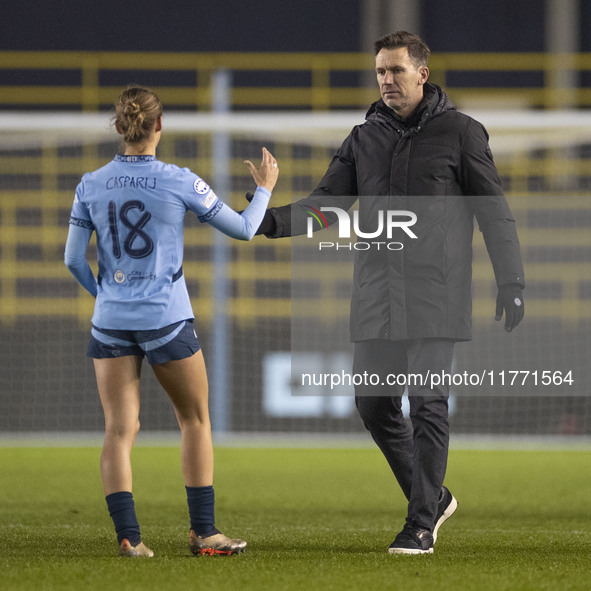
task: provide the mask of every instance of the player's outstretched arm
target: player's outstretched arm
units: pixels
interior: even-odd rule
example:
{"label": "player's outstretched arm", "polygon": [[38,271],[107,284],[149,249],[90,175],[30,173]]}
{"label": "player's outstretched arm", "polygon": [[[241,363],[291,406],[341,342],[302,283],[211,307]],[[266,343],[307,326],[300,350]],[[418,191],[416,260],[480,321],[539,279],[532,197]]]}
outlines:
{"label": "player's outstretched arm", "polygon": [[249,161],[245,161],[256,183],[257,187],[250,204],[245,210],[239,213],[223,203],[214,216],[207,220],[209,224],[231,237],[240,240],[250,240],[258,229],[267,211],[267,206],[278,177],[278,168],[276,160],[269,151],[264,148],[261,165],[258,169]]}
{"label": "player's outstretched arm", "polygon": [[[279,238],[299,235],[307,233],[309,212],[310,207],[317,209],[324,207],[338,207],[347,211],[357,199],[358,189],[355,160],[353,147],[356,130],[354,129],[345,140],[333,158],[325,174],[313,191],[306,197],[294,203],[271,208],[266,212],[261,224],[256,232],[257,235],[262,234],[270,238]],[[336,214],[328,213],[326,219],[329,225],[337,221]],[[250,201],[248,193],[245,197]]]}

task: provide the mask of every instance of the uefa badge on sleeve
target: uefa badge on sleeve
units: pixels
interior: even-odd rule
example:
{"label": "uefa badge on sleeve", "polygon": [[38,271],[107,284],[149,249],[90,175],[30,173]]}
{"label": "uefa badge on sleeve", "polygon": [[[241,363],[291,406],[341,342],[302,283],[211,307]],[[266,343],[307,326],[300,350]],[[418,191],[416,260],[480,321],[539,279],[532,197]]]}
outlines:
{"label": "uefa badge on sleeve", "polygon": [[198,177],[194,182],[194,189],[197,194],[201,196],[204,196],[201,202],[204,207],[208,209],[214,204],[216,200],[216,196],[207,183]]}
{"label": "uefa badge on sleeve", "polygon": [[197,178],[194,182],[194,189],[197,194],[201,195],[205,195],[210,189],[209,185],[206,182],[199,178]]}

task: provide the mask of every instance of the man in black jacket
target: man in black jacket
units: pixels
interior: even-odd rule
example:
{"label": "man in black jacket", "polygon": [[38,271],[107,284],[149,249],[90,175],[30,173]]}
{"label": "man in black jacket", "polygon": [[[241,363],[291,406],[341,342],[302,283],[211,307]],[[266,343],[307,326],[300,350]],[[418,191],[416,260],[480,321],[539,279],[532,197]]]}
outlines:
{"label": "man in black jacket", "polygon": [[[427,81],[429,49],[419,37],[403,31],[381,37],[375,44],[376,71],[381,97],[368,111],[365,123],[355,127],[337,152],[322,180],[310,195],[296,204],[269,209],[258,232],[272,238],[305,234],[310,208],[338,207],[347,210],[359,199],[359,224],[362,231],[375,230],[378,213],[394,209],[416,213],[416,223],[412,228],[418,239],[403,238],[403,250],[374,249],[356,250],[351,315],[351,339],[355,344],[353,373],[385,374],[451,374],[454,343],[471,339],[471,280],[473,217],[477,218],[493,267],[498,288],[495,319],[505,318],[505,328],[509,333],[522,320],[524,276],[515,224],[505,198],[488,144],[488,135],[480,123],[457,111],[443,90]],[[455,510],[458,502],[444,485],[449,438],[448,405],[449,385],[435,386],[427,382],[408,385],[412,432],[401,415],[401,386],[356,386],[356,404],[362,420],[386,458],[409,502],[406,523],[388,550],[395,554],[432,554],[439,527]],[[329,224],[336,221],[334,214],[326,213]]]}

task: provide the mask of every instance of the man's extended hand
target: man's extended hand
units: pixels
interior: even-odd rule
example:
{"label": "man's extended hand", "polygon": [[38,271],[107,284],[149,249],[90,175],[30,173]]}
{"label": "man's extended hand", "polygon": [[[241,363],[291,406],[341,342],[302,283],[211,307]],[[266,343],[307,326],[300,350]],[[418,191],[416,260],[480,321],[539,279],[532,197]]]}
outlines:
{"label": "man's extended hand", "polygon": [[496,309],[495,320],[500,321],[504,311],[505,317],[505,330],[510,333],[520,322],[524,316],[524,303],[521,286],[517,284],[502,285],[498,291],[496,302]]}

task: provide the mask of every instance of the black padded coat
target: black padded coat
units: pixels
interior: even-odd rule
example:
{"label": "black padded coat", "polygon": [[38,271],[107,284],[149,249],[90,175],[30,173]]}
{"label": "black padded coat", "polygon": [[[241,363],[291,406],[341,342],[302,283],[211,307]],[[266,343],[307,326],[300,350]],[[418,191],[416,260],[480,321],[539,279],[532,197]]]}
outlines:
{"label": "black padded coat", "polygon": [[[402,230],[395,239],[405,244],[403,250],[373,249],[356,251],[350,322],[351,341],[378,339],[398,340],[434,337],[467,340],[471,338],[471,308],[472,242],[475,217],[482,232],[493,267],[497,285],[524,284],[524,275],[515,223],[504,195],[488,142],[488,134],[482,125],[470,117],[457,111],[445,93],[437,86],[427,83],[424,87],[424,99],[409,120],[402,121],[380,100],[369,109],[364,123],[354,128],[338,150],[321,181],[309,196],[291,205],[269,209],[277,229],[267,236],[275,238],[305,233],[309,206],[316,208],[331,206],[348,209],[359,199],[360,228],[376,230],[378,210],[407,210],[416,213],[417,221],[411,229],[419,238],[411,240]],[[327,214],[329,224],[337,220],[335,214]]]}

